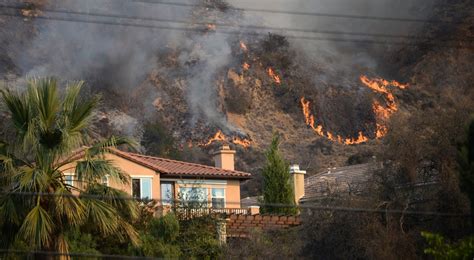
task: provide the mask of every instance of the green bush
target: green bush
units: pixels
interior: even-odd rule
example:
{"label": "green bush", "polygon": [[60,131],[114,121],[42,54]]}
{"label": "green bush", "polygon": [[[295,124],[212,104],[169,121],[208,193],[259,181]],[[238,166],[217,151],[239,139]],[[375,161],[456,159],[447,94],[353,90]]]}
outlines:
{"label": "green bush", "polygon": [[216,220],[209,217],[203,217],[201,218],[196,218],[180,222],[181,226],[181,231],[178,238],[178,242],[183,253],[183,257],[187,259],[217,259],[221,257],[224,249],[220,245],[216,233]]}
{"label": "green bush", "polygon": [[97,248],[97,244],[95,240],[93,235],[86,233],[82,233],[78,230],[76,230],[68,232],[66,236],[69,243],[69,252],[74,253],[100,254],[100,252],[95,248]]}
{"label": "green bush", "polygon": [[436,259],[473,259],[474,255],[474,236],[471,236],[464,238],[457,242],[452,244],[446,242],[444,237],[440,235],[427,232],[422,232],[421,234],[425,239],[428,243],[429,247],[424,250],[424,254],[432,255]]}
{"label": "green bush", "polygon": [[173,137],[167,128],[160,122],[149,122],[144,125],[144,131],[143,138],[140,144],[145,147],[147,155],[159,156],[167,158],[176,159],[180,159],[181,155],[179,151],[176,146],[175,141]]}
{"label": "green bush", "polygon": [[156,218],[151,220],[149,229],[149,233],[156,238],[162,239],[164,241],[175,242],[179,234],[180,230],[179,223],[174,214],[170,213],[160,218]]}

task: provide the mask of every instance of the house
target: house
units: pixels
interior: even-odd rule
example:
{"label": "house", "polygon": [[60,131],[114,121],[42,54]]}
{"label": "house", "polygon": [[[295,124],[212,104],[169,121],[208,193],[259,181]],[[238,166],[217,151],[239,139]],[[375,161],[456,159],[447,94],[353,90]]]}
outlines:
{"label": "house", "polygon": [[[349,166],[329,168],[324,171],[308,177],[305,170],[301,170],[299,165],[295,164],[291,165],[289,169],[291,176],[291,180],[293,187],[295,204],[300,205],[307,204],[312,202],[316,202],[329,197],[342,197],[347,195],[351,196],[356,195],[356,196],[363,195],[365,189],[369,183],[373,171],[377,166],[372,163],[367,163]],[[261,197],[256,196],[254,197],[247,197],[242,199],[241,203],[243,207],[250,208],[255,207],[260,204]]]}
{"label": "house", "polygon": [[333,197],[362,196],[367,189],[375,165],[372,163],[363,163],[365,164],[360,164],[341,167],[333,167],[304,179],[303,190],[298,197],[301,204],[316,202],[326,198]]}
{"label": "house", "polygon": [[[171,205],[174,201],[179,200],[184,202],[193,200],[201,202],[208,207],[217,208],[240,208],[240,184],[251,177],[250,173],[234,170],[234,159],[235,151],[225,144],[213,154],[215,163],[215,167],[139,154],[112,149],[105,156],[105,160],[111,160],[113,164],[130,177],[129,184],[118,183],[112,179],[106,178],[102,180],[103,184],[123,191],[138,199],[151,199],[160,202],[161,206]],[[80,155],[76,161],[61,168],[69,185],[79,186],[74,175],[75,163],[80,159]]]}

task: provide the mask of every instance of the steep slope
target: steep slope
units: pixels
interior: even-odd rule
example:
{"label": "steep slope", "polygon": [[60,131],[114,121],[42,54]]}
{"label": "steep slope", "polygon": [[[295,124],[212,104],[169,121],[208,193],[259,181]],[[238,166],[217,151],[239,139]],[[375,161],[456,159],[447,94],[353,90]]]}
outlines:
{"label": "steep slope", "polygon": [[[390,125],[390,118],[395,115],[436,106],[450,106],[454,103],[464,103],[467,109],[472,109],[473,92],[472,88],[474,60],[472,48],[474,13],[470,1],[438,1],[423,26],[410,34],[418,36],[381,44],[378,38],[366,37],[357,42],[343,35],[338,41],[309,41],[291,37],[284,37],[285,31],[278,30],[271,33],[249,27],[247,14],[222,1],[201,1],[190,10],[174,10],[126,3],[126,7],[115,2],[93,3],[82,11],[83,5],[67,1],[62,3],[45,1],[2,10],[11,16],[0,16],[0,76],[11,86],[21,85],[26,75],[52,75],[67,80],[85,79],[88,83],[90,93],[101,93],[104,97],[104,105],[98,119],[98,127],[104,135],[114,133],[129,135],[139,139],[143,136],[143,122],[158,121],[166,127],[175,139],[177,148],[188,154],[209,152],[221,143],[231,143],[238,151],[238,168],[256,174],[256,181],[249,183],[249,193],[256,193],[259,170],[263,163],[263,152],[275,131],[283,135],[282,152],[290,162],[299,164],[311,174],[324,168],[368,161],[383,145],[383,136],[397,125]],[[96,13],[115,13],[137,17],[162,17],[169,13],[175,18],[185,16],[187,22],[178,30],[152,29],[157,24],[139,20],[147,26],[113,26],[90,21],[99,17],[90,15],[90,10]],[[48,11],[55,8],[83,12],[82,16],[66,13],[55,13]],[[109,23],[121,23],[123,19],[99,16]],[[38,19],[38,15],[46,15],[70,21]],[[403,26],[391,26],[403,32],[413,24],[404,22]],[[190,156],[186,158],[212,163],[201,156]],[[89,20],[80,22],[84,15]]]}

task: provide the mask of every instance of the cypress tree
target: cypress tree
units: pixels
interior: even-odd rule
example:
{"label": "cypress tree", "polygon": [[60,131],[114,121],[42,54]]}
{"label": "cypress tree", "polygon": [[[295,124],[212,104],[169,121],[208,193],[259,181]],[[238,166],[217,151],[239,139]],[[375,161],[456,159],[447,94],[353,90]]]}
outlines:
{"label": "cypress tree", "polygon": [[[294,214],[297,212],[294,206],[294,195],[290,172],[289,171],[289,163],[286,162],[279,151],[280,138],[278,134],[274,133],[271,144],[266,153],[266,163],[263,169],[263,198],[264,204],[262,208],[262,213]],[[268,204],[284,204],[289,206],[287,207],[266,205]]]}

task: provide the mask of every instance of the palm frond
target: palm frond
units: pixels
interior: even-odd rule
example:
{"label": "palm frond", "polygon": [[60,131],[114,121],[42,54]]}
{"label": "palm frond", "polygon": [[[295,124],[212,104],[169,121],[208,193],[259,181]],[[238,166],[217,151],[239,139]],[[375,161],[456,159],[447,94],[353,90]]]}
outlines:
{"label": "palm frond", "polygon": [[139,234],[133,226],[129,223],[128,222],[121,219],[120,220],[120,226],[123,231],[127,234],[127,237],[125,238],[121,238],[124,240],[130,240],[131,243],[135,246],[139,246],[141,242]]}
{"label": "palm frond", "polygon": [[0,198],[0,212],[2,220],[7,222],[10,223],[19,225],[20,223],[20,214],[18,211],[17,206],[23,206],[17,204],[17,201],[15,201],[12,195],[6,194],[7,195],[2,195]]}
{"label": "palm frond", "polygon": [[24,166],[19,168],[17,173],[13,176],[14,182],[18,184],[18,189],[21,191],[29,191],[40,192],[45,190],[48,186],[49,182],[49,178],[48,174],[39,168],[33,168],[26,166]]}
{"label": "palm frond", "polygon": [[95,96],[86,100],[79,99],[80,90],[84,82],[78,82],[69,86],[63,104],[64,112],[63,110],[64,115],[67,119],[67,128],[68,133],[78,132],[83,130],[90,124],[93,114],[94,109],[96,109],[100,101],[100,96]]}
{"label": "palm frond", "polygon": [[112,161],[95,157],[93,158],[87,158],[87,157],[83,160],[77,162],[76,167],[76,173],[78,180],[90,182],[91,183],[100,181],[103,177],[108,176],[113,179],[124,184],[129,183],[129,176],[118,168],[114,166]]}
{"label": "palm frond", "polygon": [[62,233],[58,235],[56,239],[56,247],[58,252],[62,254],[61,255],[58,259],[63,260],[69,260],[70,258],[69,254],[68,256],[69,250],[69,245],[64,234],[62,234]]}
{"label": "palm frond", "polygon": [[55,211],[60,218],[66,217],[68,223],[72,226],[77,226],[83,223],[86,219],[86,207],[84,203],[80,198],[76,197],[65,187],[61,187],[56,189],[54,199]]}
{"label": "palm frond", "polygon": [[99,232],[105,235],[107,235],[115,233],[119,230],[118,213],[113,206],[103,201],[94,199],[84,199],[87,210],[87,214],[90,221],[97,227]]}
{"label": "palm frond", "polygon": [[139,211],[138,205],[136,201],[132,199],[130,195],[123,191],[114,188],[99,184],[95,184],[93,185],[89,185],[85,193],[90,194],[103,196],[103,201],[111,205],[117,209],[121,216],[126,217],[131,219],[135,219],[138,217]]}
{"label": "palm frond", "polygon": [[18,233],[18,236],[24,239],[28,242],[35,248],[39,248],[50,245],[52,236],[53,226],[54,225],[50,216],[46,210],[39,205],[37,205],[31,210],[25,218],[22,224]]}
{"label": "palm frond", "polygon": [[111,136],[111,137],[101,140],[93,145],[87,149],[86,150],[86,156],[90,156],[91,157],[99,155],[102,155],[110,151],[111,148],[114,148],[118,146],[124,145],[132,149],[136,147],[137,145],[136,141],[130,138],[125,137],[121,137]]}
{"label": "palm frond", "polygon": [[28,101],[33,104],[38,113],[39,123],[40,130],[44,131],[48,131],[55,127],[57,116],[60,110],[60,101],[59,94],[57,86],[57,82],[54,78],[49,78],[39,79],[35,78],[28,81]]}
{"label": "palm frond", "polygon": [[95,96],[85,100],[80,98],[80,91],[83,84],[81,80],[80,82],[76,82],[69,85],[62,105],[63,109],[60,122],[63,130],[63,147],[65,151],[78,147],[84,144],[88,136],[88,128],[90,127],[94,113],[93,112],[100,102],[100,96]]}
{"label": "palm frond", "polygon": [[16,129],[20,139],[23,140],[32,127],[31,124],[32,119],[34,116],[31,111],[27,101],[26,95],[22,94],[15,94],[8,90],[0,90],[1,95],[3,100],[7,107],[11,115],[11,119]]}

